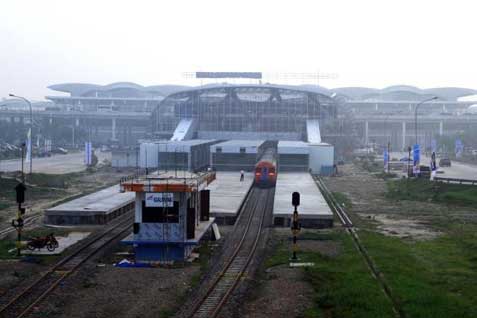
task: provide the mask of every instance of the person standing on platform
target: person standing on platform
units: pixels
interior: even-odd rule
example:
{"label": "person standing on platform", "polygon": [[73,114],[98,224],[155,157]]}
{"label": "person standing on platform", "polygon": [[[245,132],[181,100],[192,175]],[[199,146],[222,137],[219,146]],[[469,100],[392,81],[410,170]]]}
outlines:
{"label": "person standing on platform", "polygon": [[243,182],[244,180],[244,172],[242,169],[240,172],[240,182]]}

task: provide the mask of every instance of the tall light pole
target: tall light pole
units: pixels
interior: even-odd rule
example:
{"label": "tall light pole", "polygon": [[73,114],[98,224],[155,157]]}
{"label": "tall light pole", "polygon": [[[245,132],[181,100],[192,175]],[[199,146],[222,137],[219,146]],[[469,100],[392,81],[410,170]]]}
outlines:
{"label": "tall light pole", "polygon": [[24,101],[28,104],[30,113],[30,139],[29,143],[30,151],[30,174],[32,174],[32,163],[33,153],[32,149],[33,129],[33,125],[32,110],[32,106],[31,102],[27,99],[21,96],[18,96],[13,94],[9,94],[10,97],[14,97],[20,99]]}
{"label": "tall light pole", "polygon": [[417,113],[419,106],[427,102],[438,99],[438,97],[434,96],[434,97],[424,100],[420,102],[416,105],[415,112],[415,144],[419,143],[418,142],[418,134],[417,130],[418,126],[417,121]]}

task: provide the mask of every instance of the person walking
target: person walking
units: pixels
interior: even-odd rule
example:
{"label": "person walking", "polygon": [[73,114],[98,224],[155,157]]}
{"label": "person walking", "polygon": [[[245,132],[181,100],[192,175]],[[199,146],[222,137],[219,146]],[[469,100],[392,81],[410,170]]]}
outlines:
{"label": "person walking", "polygon": [[243,182],[244,180],[244,172],[242,169],[240,172],[240,182]]}

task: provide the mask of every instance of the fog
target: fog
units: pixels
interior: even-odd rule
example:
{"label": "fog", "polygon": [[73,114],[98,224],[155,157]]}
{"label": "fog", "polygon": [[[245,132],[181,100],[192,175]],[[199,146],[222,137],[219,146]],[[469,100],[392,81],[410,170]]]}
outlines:
{"label": "fog", "polygon": [[38,100],[51,93],[45,86],[63,82],[87,82],[103,84],[119,81],[131,81],[146,85],[170,83],[195,84],[182,77],[182,73],[197,71],[330,72],[339,75],[333,79],[324,79],[319,83],[329,87],[352,86],[384,87],[395,84],[407,84],[422,87],[450,86],[477,87],[474,76],[477,72],[476,55],[476,43],[473,39],[475,5],[469,1],[258,1],[243,1],[235,4],[222,1],[174,1],[164,2],[142,1],[3,1],[0,5],[0,98],[13,92]]}

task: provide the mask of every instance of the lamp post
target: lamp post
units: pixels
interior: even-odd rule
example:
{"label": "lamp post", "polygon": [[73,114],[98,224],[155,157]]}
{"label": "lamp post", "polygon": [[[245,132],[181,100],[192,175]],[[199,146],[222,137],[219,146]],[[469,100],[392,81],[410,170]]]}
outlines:
{"label": "lamp post", "polygon": [[417,117],[417,113],[419,106],[420,106],[425,103],[430,101],[438,99],[438,97],[434,96],[434,97],[424,100],[420,102],[416,105],[415,112],[415,144],[418,144],[418,135],[417,128],[418,130]]}
{"label": "lamp post", "polygon": [[32,152],[33,127],[32,110],[32,106],[31,102],[27,99],[21,96],[18,96],[13,94],[9,94],[10,97],[14,97],[20,99],[24,101],[28,104],[30,113],[30,139],[29,143],[30,151],[30,174],[32,174],[32,162],[33,154],[32,156],[33,150]]}

